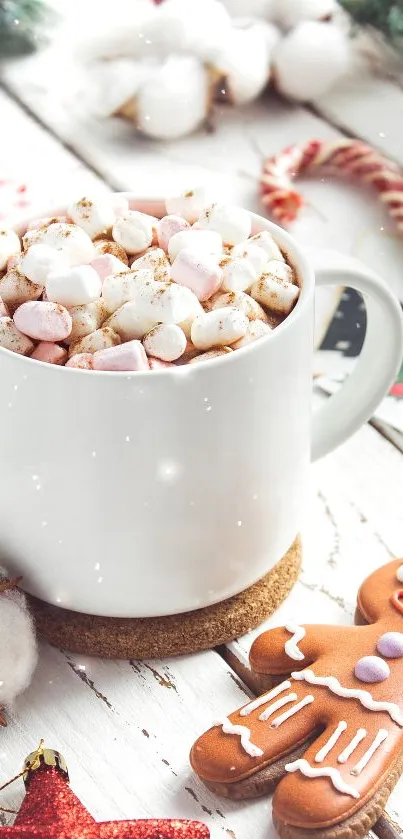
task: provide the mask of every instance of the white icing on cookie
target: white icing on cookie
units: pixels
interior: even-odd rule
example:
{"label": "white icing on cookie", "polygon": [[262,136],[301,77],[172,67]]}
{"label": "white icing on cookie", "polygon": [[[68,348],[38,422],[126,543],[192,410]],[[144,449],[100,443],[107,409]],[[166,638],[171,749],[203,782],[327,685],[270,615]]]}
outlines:
{"label": "white icing on cookie", "polygon": [[339,739],[342,734],[347,728],[347,722],[341,721],[337,726],[335,730],[328,740],[324,745],[318,752],[315,757],[315,762],[321,763]]}
{"label": "white icing on cookie", "polygon": [[249,729],[245,726],[232,724],[228,718],[225,718],[216,724],[222,727],[222,731],[226,734],[234,734],[239,736],[241,740],[241,745],[245,752],[252,757],[258,757],[263,755],[263,751],[250,741],[251,733]]}
{"label": "white icing on cookie", "polygon": [[304,759],[299,759],[291,763],[285,765],[285,771],[293,773],[299,770],[303,775],[309,778],[324,777],[328,777],[331,781],[335,789],[342,793],[357,799],[360,797],[359,793],[351,786],[344,782],[338,769],[331,767],[325,767],[319,768],[313,767]]}
{"label": "white icing on cookie", "polygon": [[403,583],[403,565],[402,565],[397,569],[396,574],[396,576],[397,580],[401,583]]}
{"label": "white icing on cookie", "polygon": [[363,728],[359,728],[354,736],[350,742],[346,747],[340,754],[337,759],[339,763],[344,763],[346,762],[362,740],[367,736],[367,731]]}
{"label": "white icing on cookie", "polygon": [[310,684],[314,684],[326,687],[332,692],[338,696],[344,698],[352,698],[356,699],[367,709],[371,711],[383,711],[389,714],[392,720],[403,728],[403,715],[397,704],[390,702],[376,701],[368,691],[343,687],[335,676],[316,676],[310,669],[302,671],[296,671],[291,674],[292,678],[299,681],[305,681]]}
{"label": "white icing on cookie", "polygon": [[296,693],[291,693],[286,696],[281,698],[274,702],[259,715],[259,720],[265,721],[274,713],[282,707],[287,704],[294,701],[298,698]]}
{"label": "white icing on cookie", "polygon": [[299,649],[298,644],[306,635],[306,630],[301,626],[291,623],[287,623],[284,628],[294,636],[286,642],[284,649],[288,657],[300,661],[304,659],[305,657],[301,650]]}
{"label": "white icing on cookie", "polygon": [[350,774],[355,776],[359,775],[366,766],[372,757],[375,752],[383,742],[387,739],[388,735],[388,731],[384,729],[380,729],[374,739],[372,743],[366,752],[361,759],[351,770]]}
{"label": "white icing on cookie", "polygon": [[295,706],[278,717],[271,723],[270,728],[278,728],[281,724],[308,705],[314,701],[314,697],[312,695],[308,695],[298,703]]}
{"label": "white icing on cookie", "polygon": [[283,692],[291,687],[291,682],[287,680],[281,683],[273,688],[272,690],[253,701],[240,710],[240,716],[246,716],[262,705],[274,698]]}

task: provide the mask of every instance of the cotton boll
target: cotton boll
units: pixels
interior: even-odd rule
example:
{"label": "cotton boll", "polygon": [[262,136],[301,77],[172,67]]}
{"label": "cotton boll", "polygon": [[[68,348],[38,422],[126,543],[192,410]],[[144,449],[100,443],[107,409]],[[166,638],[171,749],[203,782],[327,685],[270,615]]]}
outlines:
{"label": "cotton boll", "polygon": [[221,49],[215,57],[212,63],[215,71],[223,77],[225,86],[231,103],[236,105],[245,103],[254,99],[262,92],[268,81],[270,72],[270,50],[267,44],[265,35],[261,28],[256,25],[246,29],[233,28],[226,39],[221,45]]}
{"label": "cotton boll", "polygon": [[275,19],[279,24],[285,28],[290,29],[296,26],[301,22],[307,20],[325,21],[332,17],[337,10],[337,3],[333,0],[274,0],[272,11]]}
{"label": "cotton boll", "polygon": [[312,100],[322,95],[347,71],[349,62],[349,51],[348,40],[343,32],[331,24],[312,21],[306,21],[301,23],[278,44],[274,51],[274,85],[280,93],[290,98],[302,101]]}
{"label": "cotton boll", "polygon": [[96,9],[96,15],[92,14],[88,26],[84,26],[82,35],[78,34],[76,25],[74,35],[74,54],[82,61],[86,62],[96,59],[108,59],[127,57],[140,59],[149,53],[150,47],[144,34],[158,13],[157,8],[152,3],[136,2],[129,3],[125,0],[114,0],[114,3],[98,3]]}
{"label": "cotton boll", "polygon": [[[30,681],[37,662],[37,651],[33,623],[26,606],[25,596],[15,589],[0,594],[0,634],[1,638],[0,653],[0,707],[9,705],[28,685]],[[4,569],[0,569],[0,581],[8,578],[8,574]]]}
{"label": "cotton boll", "polygon": [[210,90],[208,77],[203,66],[196,58],[188,57],[172,56],[159,68],[155,70],[149,79],[140,89],[136,102],[137,126],[146,134],[154,138],[167,140],[177,138],[193,131],[203,122],[208,111]]}
{"label": "cotton boll", "polygon": [[230,28],[230,19],[227,11],[219,0],[164,0],[163,4],[158,8],[157,13],[144,28],[145,39],[150,42],[150,49],[163,57],[167,57],[173,53],[186,53],[200,56],[204,60],[208,60],[219,45],[226,38]]}
{"label": "cotton boll", "polygon": [[271,53],[275,46],[283,36],[283,35],[279,28],[275,24],[254,18],[250,17],[245,18],[238,18],[233,21],[234,28],[244,30],[252,30],[259,32],[263,37],[267,47]]}
{"label": "cotton boll", "polygon": [[121,116],[126,116],[125,108],[129,107],[127,103],[132,103],[140,87],[149,77],[157,65],[156,61],[149,60],[137,61],[130,59],[123,58],[107,61],[96,61],[86,69],[83,91],[85,99],[85,106],[89,108],[92,113],[100,117],[112,115]]}

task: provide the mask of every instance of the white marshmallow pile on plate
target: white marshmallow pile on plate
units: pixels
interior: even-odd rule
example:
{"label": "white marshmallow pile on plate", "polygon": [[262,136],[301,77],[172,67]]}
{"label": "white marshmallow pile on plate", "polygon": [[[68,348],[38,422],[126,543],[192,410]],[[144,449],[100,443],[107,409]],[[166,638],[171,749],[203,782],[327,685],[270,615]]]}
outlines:
{"label": "white marshmallow pile on plate", "polygon": [[13,230],[0,229],[0,347],[45,363],[78,369],[101,371],[150,371],[221,358],[269,336],[292,311],[301,293],[294,270],[268,230],[252,235],[250,214],[245,209],[218,202],[208,203],[200,188],[166,199],[166,215],[161,219],[129,208],[127,200],[119,196],[81,197],[69,205],[65,216],[40,219],[31,223],[21,240]]}

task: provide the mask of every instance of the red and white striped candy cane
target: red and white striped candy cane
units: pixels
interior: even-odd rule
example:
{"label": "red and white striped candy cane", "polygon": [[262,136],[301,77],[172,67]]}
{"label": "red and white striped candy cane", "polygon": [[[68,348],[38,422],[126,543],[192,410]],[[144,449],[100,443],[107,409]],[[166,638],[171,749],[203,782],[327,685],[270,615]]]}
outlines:
{"label": "red and white striped candy cane", "polygon": [[399,234],[403,236],[403,169],[367,144],[357,140],[342,139],[333,141],[310,140],[300,145],[290,146],[278,155],[265,160],[261,180],[262,199],[269,212],[281,224],[286,224],[295,220],[304,202],[302,195],[293,188],[293,181],[300,175],[328,174],[339,177],[353,178],[362,183],[371,185],[377,192],[380,200],[386,207],[390,216],[395,220]]}

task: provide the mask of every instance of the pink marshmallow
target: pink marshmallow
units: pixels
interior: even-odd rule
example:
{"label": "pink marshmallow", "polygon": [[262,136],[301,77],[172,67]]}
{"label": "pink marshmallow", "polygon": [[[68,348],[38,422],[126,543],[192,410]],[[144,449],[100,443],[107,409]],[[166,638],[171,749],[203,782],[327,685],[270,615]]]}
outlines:
{"label": "pink marshmallow", "polygon": [[34,351],[31,355],[31,358],[47,363],[57,365],[64,365],[68,354],[66,349],[52,342],[40,342]]}
{"label": "pink marshmallow", "polygon": [[167,215],[160,220],[157,228],[158,240],[158,244],[163,250],[167,252],[169,239],[175,234],[190,227],[189,223],[183,218],[176,215]]}
{"label": "pink marshmallow", "polygon": [[5,304],[0,295],[0,318],[5,317],[9,317],[9,312],[6,305]]}
{"label": "pink marshmallow", "polygon": [[149,369],[148,360],[146,353],[141,342],[137,340],[133,340],[123,344],[105,349],[96,351],[93,356],[93,369],[101,371],[140,371]]}
{"label": "pink marshmallow", "polygon": [[79,369],[93,370],[93,354],[89,353],[77,353],[70,358],[66,363],[65,367],[70,367]]}
{"label": "pink marshmallow", "polygon": [[223,279],[223,273],[214,256],[207,253],[196,253],[189,248],[184,248],[179,252],[174,261],[171,268],[171,274],[173,281],[180,285],[190,288],[201,302],[205,301],[211,297],[219,288]]}
{"label": "pink marshmallow", "polygon": [[174,366],[172,362],[167,362],[153,357],[149,357],[148,360],[150,370],[156,370],[166,368],[170,368]]}
{"label": "pink marshmallow", "polygon": [[14,323],[20,331],[29,337],[39,341],[52,342],[62,341],[68,337],[72,329],[72,319],[70,314],[66,308],[57,303],[41,301],[29,301],[22,304],[14,313]]}
{"label": "pink marshmallow", "polygon": [[94,268],[103,283],[108,275],[121,273],[127,270],[127,265],[110,253],[106,253],[96,257],[90,264],[92,268]]}

